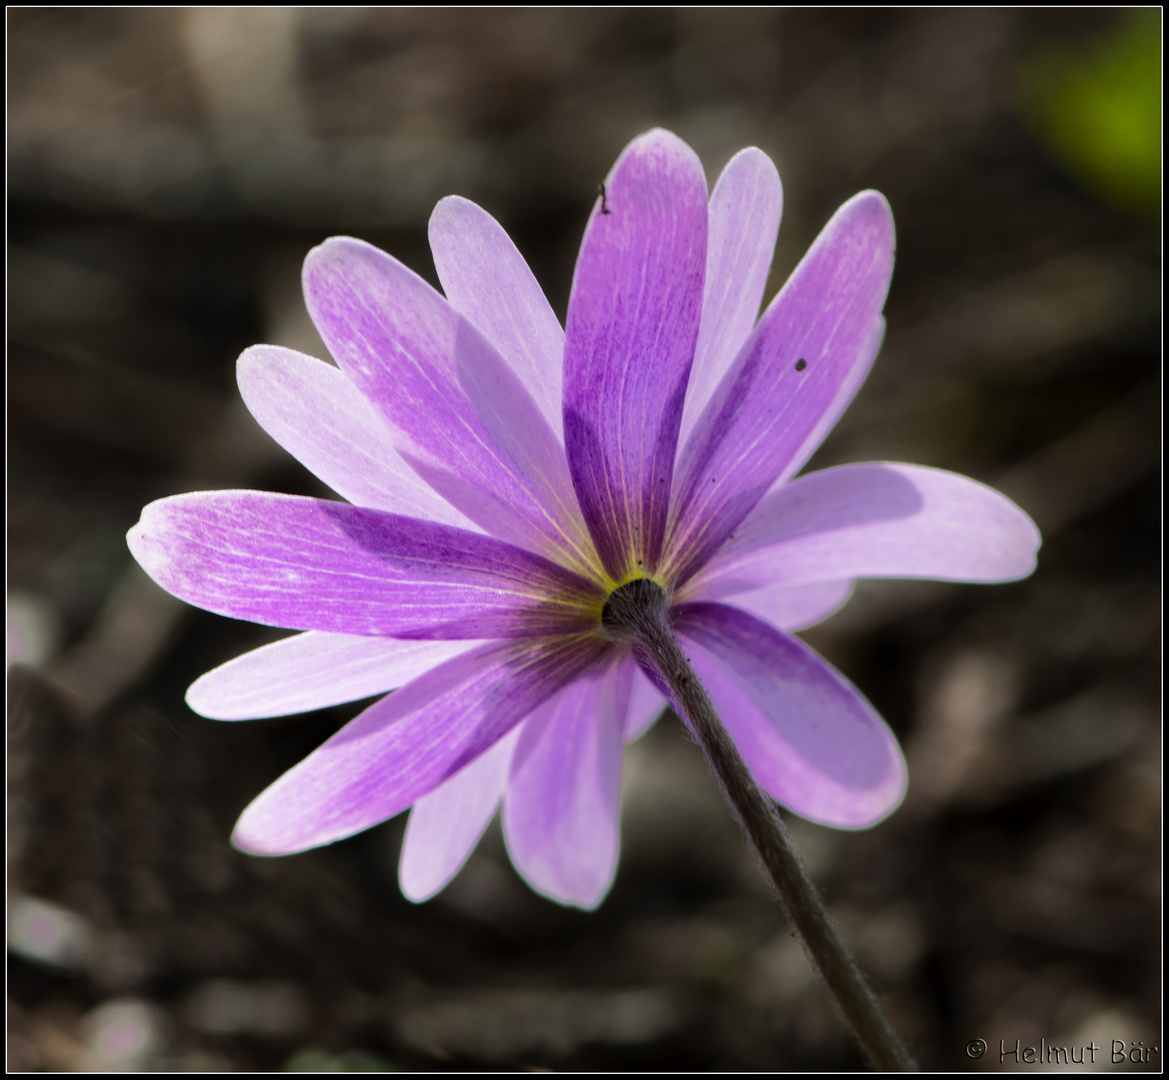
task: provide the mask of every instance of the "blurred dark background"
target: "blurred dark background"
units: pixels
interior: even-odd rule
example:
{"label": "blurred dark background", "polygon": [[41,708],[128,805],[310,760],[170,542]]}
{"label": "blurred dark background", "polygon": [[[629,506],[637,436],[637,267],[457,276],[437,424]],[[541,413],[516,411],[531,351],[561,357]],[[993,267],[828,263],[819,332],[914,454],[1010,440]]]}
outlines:
{"label": "blurred dark background", "polygon": [[[594,915],[562,909],[533,895],[511,870],[495,824],[467,867],[439,899],[414,907],[396,889],[402,818],[330,848],[283,860],[249,859],[226,844],[235,816],[263,787],[359,710],[357,705],[281,720],[223,725],[191,714],[182,693],[201,672],[278,634],[185,607],[144,579],[123,541],[146,501],[188,489],[241,486],[320,495],[320,486],[252,423],[233,384],[236,355],[261,340],[324,354],[299,298],[299,261],[323,237],[345,231],[378,243],[434,281],[424,226],[434,202],[452,192],[474,198],[507,226],[563,317],[577,246],[599,182],[629,139],[659,123],[691,142],[713,180],[737,148],[760,145],[779,165],[786,205],[768,299],[834,209],[860,188],[877,187],[890,199],[900,232],[885,348],[869,381],[811,467],[873,458],[953,468],[1001,488],[1033,515],[1046,541],[1032,579],[998,587],[866,582],[842,613],[804,635],[867,694],[902,738],[912,771],[907,804],[873,832],[848,834],[792,822],[816,881],[924,1066],[1000,1070],[999,1045],[1103,1046],[1160,1047],[1160,14],[1158,10],[648,10],[8,9],[8,404],[9,1062],[10,1070],[847,1069],[863,1066],[783,923],[692,745],[671,716],[628,751],[621,865],[613,892]],[[980,1061],[965,1052],[975,1037],[991,1044]]]}

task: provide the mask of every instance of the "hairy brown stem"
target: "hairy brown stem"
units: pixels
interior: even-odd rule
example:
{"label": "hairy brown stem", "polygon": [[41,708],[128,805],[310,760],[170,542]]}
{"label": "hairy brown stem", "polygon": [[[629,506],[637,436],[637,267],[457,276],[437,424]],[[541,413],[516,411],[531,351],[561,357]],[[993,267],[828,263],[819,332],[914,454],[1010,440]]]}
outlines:
{"label": "hairy brown stem", "polygon": [[917,1071],[916,1063],[890,1022],[824,906],[773,801],[755,785],[742,758],[722,724],[711,701],[668,626],[664,590],[645,578],[616,589],[604,608],[603,623],[611,634],[632,641],[641,661],[656,671],[669,691],[675,705],[704,753],[705,759],[764,870],[776,888],[782,908],[842,1016],[876,1069],[883,1071]]}

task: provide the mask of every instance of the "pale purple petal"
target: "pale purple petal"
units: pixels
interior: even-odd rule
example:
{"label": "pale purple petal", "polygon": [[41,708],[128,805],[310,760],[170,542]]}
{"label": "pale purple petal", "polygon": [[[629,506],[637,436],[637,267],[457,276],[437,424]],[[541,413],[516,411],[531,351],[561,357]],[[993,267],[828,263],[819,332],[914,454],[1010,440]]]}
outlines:
{"label": "pale purple petal", "polygon": [[425,901],[443,889],[461,869],[479,841],[499,806],[507,783],[512,756],[522,723],[479,757],[414,804],[410,812],[403,842],[399,866],[399,882],[403,895],[415,902]]}
{"label": "pale purple petal", "polygon": [[679,445],[684,445],[700,414],[756,323],[777,238],[782,209],[782,185],[771,158],[755,147],[742,150],[730,160],[718,180],[709,203],[709,232],[701,322],[679,435]]}
{"label": "pale purple petal", "polygon": [[502,226],[482,208],[464,198],[452,196],[439,201],[429,222],[430,244],[440,282],[452,306],[480,330],[527,388],[552,431],[562,441],[562,384],[564,331],[530,268]]}
{"label": "pale purple petal", "polygon": [[971,582],[996,582],[1020,579],[1033,571],[1041,537],[1031,519],[1009,499],[979,482],[944,470],[893,463],[868,463],[842,466],[812,473],[770,493],[737,528],[734,534],[699,575],[706,588],[726,596],[726,582],[757,580],[788,583],[828,581],[849,577],[927,578]]}
{"label": "pale purple petal", "polygon": [[680,582],[696,571],[733,531],[785,468],[804,448],[857,366],[857,356],[871,348],[873,329],[885,299],[892,270],[894,235],[889,206],[879,193],[865,191],[845,204],[827,225],[766,312],[717,389],[679,457],[675,501],[672,509],[666,568]]}
{"label": "pale purple petal", "polygon": [[402,811],[489,749],[525,716],[596,663],[604,646],[587,640],[566,638],[529,642],[498,642],[456,657],[372,705],[262,793],[244,811],[232,837],[239,849],[262,855],[290,854],[351,836]]}
{"label": "pale purple petal", "polygon": [[209,491],[171,497],[149,504],[127,538],[131,552],[151,577],[175,596],[218,614],[286,628],[414,638],[482,638],[529,636],[594,628],[596,615],[587,609],[603,599],[597,587],[548,560],[488,536],[338,502],[250,491]]}
{"label": "pale purple petal", "polygon": [[582,569],[592,566],[591,544],[572,489],[563,448],[526,388],[485,337],[426,282],[386,253],[353,238],[333,238],[308,254],[303,275],[306,304],[321,335],[343,371],[391,424],[399,453],[437,493],[493,535]]}
{"label": "pale purple petal", "polygon": [[781,471],[773,484],[773,488],[786,482],[798,472],[821,445],[855,397],[870,371],[883,343],[886,326],[884,316],[878,316],[870,331],[867,341],[856,353],[851,367],[846,373],[832,401],[815,425],[803,444]]}
{"label": "pale purple petal", "polygon": [[531,715],[520,733],[504,803],[503,824],[508,850],[516,869],[536,891],[562,903],[593,910],[611,887],[617,864],[622,733],[629,703],[632,668],[618,661],[582,677]]}
{"label": "pale purple petal", "polygon": [[903,798],[908,774],[897,740],[878,714],[851,684],[805,645],[748,614],[726,604],[687,604],[675,611],[674,626],[695,669],[756,781],[783,805],[811,821],[842,828],[862,828],[875,824],[893,811]]}
{"label": "pale purple petal", "polygon": [[706,251],[707,215],[706,187],[701,165],[693,151],[673,134],[656,129],[636,139],[623,152],[605,182],[605,199],[598,201],[588,225],[576,267],[567,318],[564,376],[564,436],[574,487],[603,566],[616,581],[656,564],[663,540],[681,411],[699,326]]}
{"label": "pale purple petal", "polygon": [[691,579],[679,597],[678,602],[723,600],[730,597],[734,606],[746,611],[786,632],[796,632],[825,620],[841,608],[848,600],[854,588],[853,581],[829,581],[800,584],[772,583],[760,588],[744,588],[757,578],[728,575],[723,577]]}
{"label": "pale purple petal", "polygon": [[314,358],[279,346],[259,345],[245,350],[237,364],[237,379],[244,402],[265,431],[301,463],[345,499],[357,505],[475,530],[479,527],[444,500],[409,467],[394,448],[392,433],[382,417],[339,369]]}
{"label": "pale purple petal", "polygon": [[187,690],[186,701],[190,709],[204,716],[222,720],[241,720],[289,715],[357,700],[394,690],[447,660],[482,645],[483,641],[415,641],[310,631],[250,651],[204,674]]}
{"label": "pale purple petal", "polygon": [[623,662],[630,664],[634,669],[629,706],[624,729],[624,741],[629,742],[634,741],[647,731],[662,714],[669,704],[665,697],[641,670],[631,658]]}

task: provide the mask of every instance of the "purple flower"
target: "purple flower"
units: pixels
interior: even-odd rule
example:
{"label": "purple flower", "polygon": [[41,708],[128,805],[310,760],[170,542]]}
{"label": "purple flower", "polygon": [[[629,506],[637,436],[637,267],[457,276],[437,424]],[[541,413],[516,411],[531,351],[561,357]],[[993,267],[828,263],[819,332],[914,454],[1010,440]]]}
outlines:
{"label": "purple flower", "polygon": [[1016,580],[1032,571],[1040,537],[1030,519],[1007,499],[975,481],[937,469],[881,462],[832,468],[792,480],[853,397],[878,352],[895,245],[890,209],[879,193],[861,192],[838,211],[756,324],[782,209],[779,176],[766,154],[747,148],[730,161],[710,198],[698,156],[673,134],[657,129],[634,140],[614,165],[584,233],[564,331],[521,255],[496,220],[464,198],[443,199],[430,220],[430,241],[446,299],[392,257],[354,238],[333,238],[308,254],[303,277],[307,306],[338,367],[274,345],[249,348],[238,361],[241,394],[259,423],[346,502],[246,491],[203,491],[153,502],[129,535],[131,551],[157,583],[192,604],[232,617],[305,632],[243,655],[199,678],[187,694],[191,708],[211,718],[246,719],[305,711],[390,691],[252,801],[234,830],[235,845],[256,854],[287,854],[340,840],[411,807],[399,877],[407,897],[427,899],[454,877],[503,799],[503,829],[514,866],[539,893],[588,909],[600,904],[616,872],[622,747],[654,720],[666,701],[629,652],[601,627],[605,599],[622,584],[648,576],[667,592],[673,626],[758,783],[793,812],[827,825],[860,829],[883,819],[903,798],[907,772],[895,737],[855,687],[791,634],[838,609],[858,577],[921,577],[973,582]]}

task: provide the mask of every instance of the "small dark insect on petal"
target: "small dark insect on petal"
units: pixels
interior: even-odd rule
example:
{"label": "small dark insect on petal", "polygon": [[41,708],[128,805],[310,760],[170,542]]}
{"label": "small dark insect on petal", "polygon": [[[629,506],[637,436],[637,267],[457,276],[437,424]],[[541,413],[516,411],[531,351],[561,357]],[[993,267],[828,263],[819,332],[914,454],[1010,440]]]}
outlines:
{"label": "small dark insect on petal", "polygon": [[807,367],[807,363],[805,359],[801,358],[796,361],[795,366],[796,371],[803,371]]}
{"label": "small dark insect on petal", "polygon": [[601,205],[601,214],[608,215],[612,212],[607,207],[606,185],[602,182],[600,185]]}

